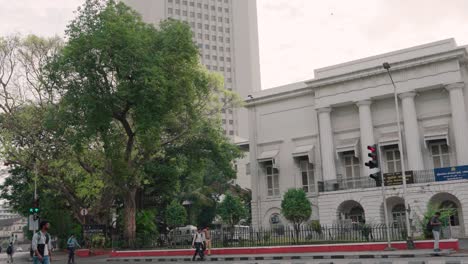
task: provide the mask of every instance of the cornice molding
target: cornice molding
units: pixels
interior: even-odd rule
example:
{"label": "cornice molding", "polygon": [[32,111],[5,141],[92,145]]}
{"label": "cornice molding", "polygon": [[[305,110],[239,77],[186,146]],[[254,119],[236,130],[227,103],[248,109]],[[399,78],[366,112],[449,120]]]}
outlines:
{"label": "cornice molding", "polygon": [[285,100],[292,98],[313,94],[313,90],[311,88],[307,87],[303,87],[298,89],[276,93],[251,99],[246,100],[244,106],[247,108],[252,108],[252,107],[260,105],[278,101]]}
{"label": "cornice molding", "polygon": [[398,96],[400,99],[409,98],[414,98],[416,96],[416,92],[412,91],[410,92],[405,92],[398,95]]}
{"label": "cornice molding", "polygon": [[[425,56],[402,61],[396,62],[392,64],[392,70],[393,72],[414,67],[428,64],[436,62],[449,60],[452,59],[466,59],[467,54],[466,49],[462,48],[458,48],[453,50],[429,55]],[[327,77],[321,79],[306,81],[305,83],[311,88],[317,88],[323,86],[339,83],[350,81],[363,78],[384,74],[387,72],[380,65],[378,66],[369,68],[357,71],[346,73],[339,75]]]}
{"label": "cornice molding", "polygon": [[356,101],[355,103],[358,107],[363,106],[370,106],[372,104],[372,100],[368,99],[366,99],[364,100]]}
{"label": "cornice molding", "polygon": [[445,86],[445,90],[446,89],[449,91],[453,90],[462,89],[465,87],[465,83],[463,82],[455,82],[457,83],[452,83]]}
{"label": "cornice molding", "polygon": [[281,139],[280,140],[266,141],[260,142],[256,144],[259,146],[274,145],[279,145],[283,143],[285,141]]}
{"label": "cornice molding", "polygon": [[320,107],[322,108],[317,108],[316,110],[318,114],[325,113],[331,113],[332,109],[332,107]]}
{"label": "cornice molding", "polygon": [[290,141],[296,141],[306,139],[312,138],[310,139],[316,138],[318,137],[318,133],[314,133],[314,134],[307,135],[295,137],[290,139],[292,140]]}

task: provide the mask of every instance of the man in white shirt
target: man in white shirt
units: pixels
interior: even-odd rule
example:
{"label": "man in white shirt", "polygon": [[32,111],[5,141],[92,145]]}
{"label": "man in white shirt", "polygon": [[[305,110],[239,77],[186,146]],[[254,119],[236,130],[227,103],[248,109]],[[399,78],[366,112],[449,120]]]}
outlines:
{"label": "man in white shirt", "polygon": [[203,244],[205,240],[205,238],[204,233],[203,233],[201,228],[198,228],[197,232],[194,235],[192,243],[192,247],[196,249],[195,250],[192,260],[194,262],[197,255],[198,254],[199,255],[201,260],[204,260]]}
{"label": "man in white shirt", "polygon": [[50,264],[51,260],[51,255],[52,245],[50,236],[48,232],[50,225],[48,221],[42,221],[39,226],[40,231],[34,234],[32,241],[32,250],[34,251],[33,264]]}

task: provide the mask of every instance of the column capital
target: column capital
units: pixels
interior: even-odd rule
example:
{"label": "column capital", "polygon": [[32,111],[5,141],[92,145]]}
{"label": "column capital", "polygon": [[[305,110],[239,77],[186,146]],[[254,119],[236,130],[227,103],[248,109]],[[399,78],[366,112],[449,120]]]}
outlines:
{"label": "column capital", "polygon": [[355,103],[358,107],[363,106],[370,106],[372,104],[372,100],[368,99],[364,100],[356,101]]}
{"label": "column capital", "polygon": [[416,92],[412,91],[410,92],[405,92],[398,95],[400,99],[409,98],[414,98],[416,96]]}
{"label": "column capital", "polygon": [[452,83],[445,86],[445,90],[446,89],[449,91],[453,90],[460,89],[464,88],[465,86],[464,82],[455,82],[457,83]]}
{"label": "column capital", "polygon": [[331,107],[324,107],[316,109],[317,112],[320,113],[329,113],[333,110],[332,109]]}

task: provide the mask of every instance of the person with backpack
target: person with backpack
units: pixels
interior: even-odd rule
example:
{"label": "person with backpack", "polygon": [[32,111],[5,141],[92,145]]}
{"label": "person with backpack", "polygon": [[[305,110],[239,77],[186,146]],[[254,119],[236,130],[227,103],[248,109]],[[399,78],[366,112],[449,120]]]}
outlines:
{"label": "person with backpack", "polygon": [[75,263],[74,256],[76,254],[74,254],[76,247],[81,247],[78,243],[74,235],[72,233],[67,242],[67,248],[69,252],[68,260],[68,264],[73,264]]}
{"label": "person with backpack", "polygon": [[200,257],[200,260],[204,260],[203,244],[205,241],[204,234],[201,229],[202,228],[198,228],[197,232],[194,235],[192,243],[192,248],[195,248],[195,251],[193,256],[192,261],[195,261],[197,255],[201,256]]}
{"label": "person with backpack", "polygon": [[36,264],[50,264],[51,260],[52,260],[51,256],[52,244],[50,236],[48,232],[50,225],[48,221],[42,221],[39,225],[40,231],[34,234],[32,241],[32,248],[34,252],[33,263]]}
{"label": "person with backpack", "polygon": [[429,227],[430,226],[434,239],[434,252],[440,252],[439,244],[441,227],[442,225],[441,221],[439,220],[440,214],[441,216],[440,212],[436,212],[434,216],[431,218]]}
{"label": "person with backpack", "polygon": [[8,246],[6,251],[7,255],[7,263],[13,263],[13,255],[14,251],[13,244],[11,241]]}

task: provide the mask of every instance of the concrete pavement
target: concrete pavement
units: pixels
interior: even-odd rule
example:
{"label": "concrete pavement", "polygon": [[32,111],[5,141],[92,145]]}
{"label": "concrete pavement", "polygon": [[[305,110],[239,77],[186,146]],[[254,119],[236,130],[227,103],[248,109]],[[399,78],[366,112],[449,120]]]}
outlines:
{"label": "concrete pavement", "polygon": [[[314,261],[335,262],[338,260],[360,261],[373,259],[378,262],[390,259],[403,258],[418,258],[447,257],[454,252],[450,250],[444,250],[436,254],[431,250],[399,250],[395,251],[376,251],[346,252],[331,252],[309,253],[271,254],[236,255],[218,255],[206,256],[206,261],[230,262],[245,261],[255,262],[264,261],[273,261],[273,263],[285,261],[287,263],[299,261]],[[191,261],[191,257],[187,256],[167,256],[165,257],[130,257],[108,258],[107,262],[119,262],[123,261],[128,262],[185,262]],[[462,258],[466,256],[458,256]]]}
{"label": "concrete pavement", "polygon": [[[204,261],[207,263],[218,262],[216,263],[239,264],[281,264],[285,263],[290,264],[468,264],[468,255],[454,257],[452,254],[451,256],[433,257],[434,256],[420,257],[416,256],[411,258],[399,258],[393,257],[383,258],[361,259],[357,258],[335,259],[281,259],[245,260],[223,260],[213,261],[215,260]],[[165,260],[159,259],[151,259],[151,261],[141,259],[137,260],[123,259],[118,259],[120,263],[138,264],[143,263],[158,263],[162,264],[187,263],[192,261],[185,259],[169,259]],[[80,258],[76,259],[76,264],[89,264],[110,263],[106,257],[98,257],[96,258]],[[26,253],[16,255],[14,263],[21,264],[31,264]],[[65,253],[55,254],[54,261],[51,263],[63,264],[67,263],[66,255]],[[0,263],[5,263],[2,258],[7,256],[4,254],[0,254]],[[200,261],[196,261],[196,263],[205,263]],[[282,256],[285,258],[289,256]]]}

